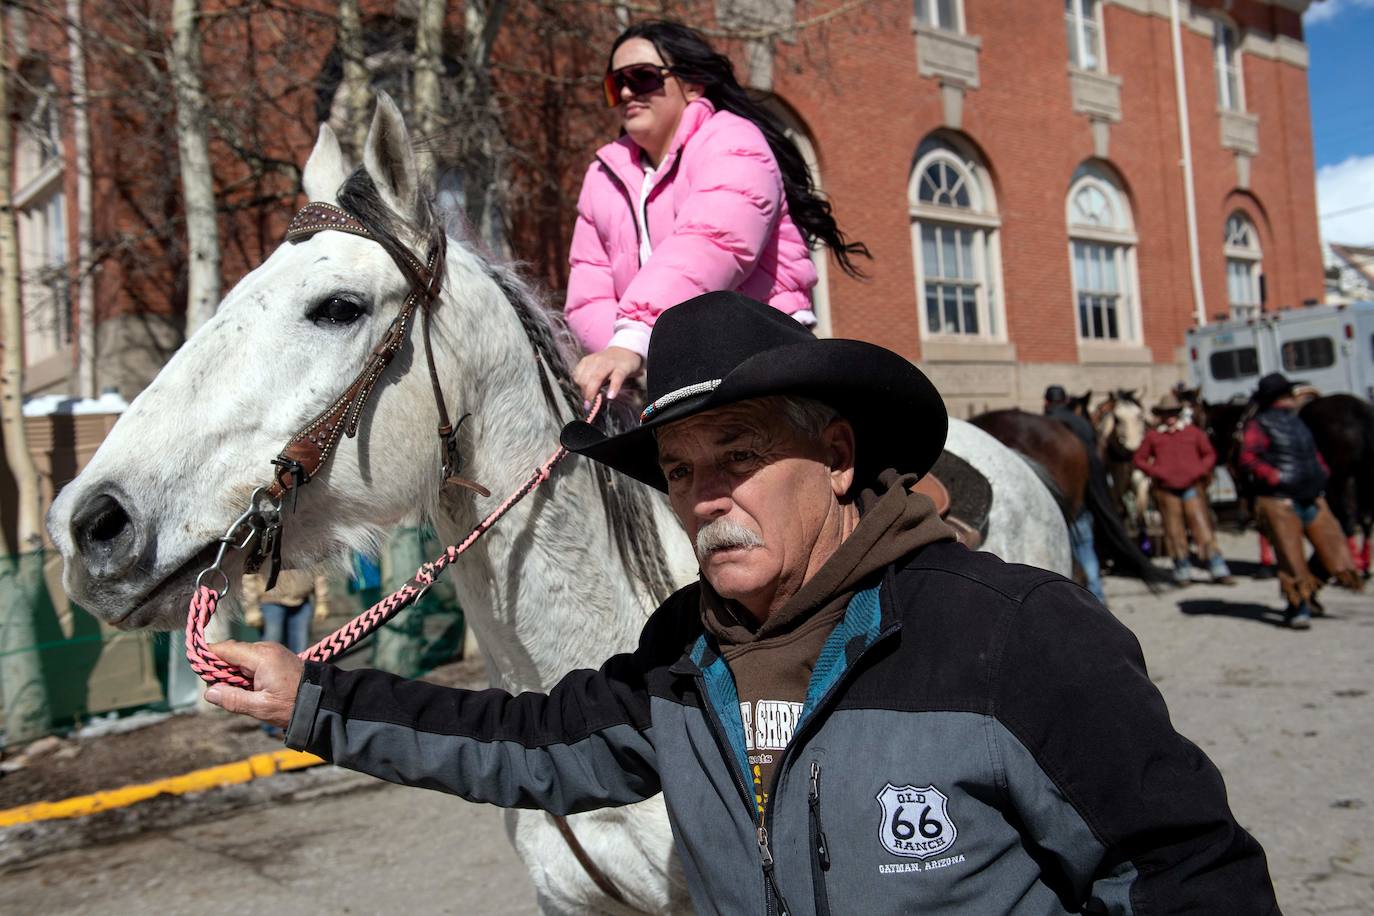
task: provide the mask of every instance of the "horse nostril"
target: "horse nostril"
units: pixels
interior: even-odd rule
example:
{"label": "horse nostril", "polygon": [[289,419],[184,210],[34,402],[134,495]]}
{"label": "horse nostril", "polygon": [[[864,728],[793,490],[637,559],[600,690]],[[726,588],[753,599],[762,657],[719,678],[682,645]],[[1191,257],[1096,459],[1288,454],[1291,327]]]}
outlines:
{"label": "horse nostril", "polygon": [[118,500],[107,494],[101,494],[93,499],[79,511],[73,521],[73,532],[78,548],[89,560],[101,565],[118,559],[132,547],[133,529],[130,517]]}
{"label": "horse nostril", "polygon": [[93,520],[89,533],[90,539],[96,541],[111,541],[124,530],[129,521],[127,513],[116,503],[103,511]]}

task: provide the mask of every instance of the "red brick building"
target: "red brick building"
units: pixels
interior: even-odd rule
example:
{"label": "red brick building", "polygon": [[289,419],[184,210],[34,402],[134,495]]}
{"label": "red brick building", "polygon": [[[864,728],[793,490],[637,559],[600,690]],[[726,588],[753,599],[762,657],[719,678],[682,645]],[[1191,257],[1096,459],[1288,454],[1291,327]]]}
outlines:
{"label": "red brick building", "polygon": [[1061,3],[994,0],[913,0],[865,5],[850,22],[824,24],[823,55],[798,13],[796,43],[749,44],[750,80],[786,101],[815,146],[822,181],[847,232],[868,244],[874,255],[870,281],[857,283],[830,269],[828,314],[831,333],[876,340],[923,364],[960,414],[1011,403],[1037,406],[1045,386],[1058,381],[1073,390],[1135,387],[1156,395],[1180,376],[1184,329],[1199,321],[1318,301],[1323,291],[1302,18],[1307,0],[1066,0]]}
{"label": "red brick building", "polygon": [[[1057,381],[1073,390],[1135,387],[1154,395],[1179,377],[1184,330],[1199,320],[1300,304],[1323,296],[1301,15],[1309,0],[823,0],[719,0],[672,5],[670,11],[723,37],[746,80],[773,93],[809,145],[843,228],[875,254],[864,282],[825,268],[816,303],[824,331],[882,342],[925,366],[959,415],[1004,404],[1037,405],[1045,385]],[[41,90],[47,79],[56,98],[70,94],[72,34],[32,16],[25,59],[31,90],[20,99],[19,204],[24,249],[31,391],[95,392],[110,384],[132,397],[178,338],[186,252],[177,218],[177,151],[168,116],[150,117],[146,85],[110,93],[134,76],[112,42],[87,41],[90,133],[87,239],[80,239],[82,179],[72,104],[61,114]],[[317,0],[314,17],[288,23],[281,12],[217,17],[206,36],[207,86],[224,113],[213,130],[217,182],[227,210],[222,222],[224,290],[272,249],[293,201],[295,175],[330,104],[333,5]],[[575,112],[576,129],[546,163],[563,195],[546,209],[565,217],[551,228],[516,219],[515,250],[557,286],[575,186],[595,145],[615,133],[609,113]],[[567,85],[593,84],[600,53],[537,48],[537,6],[516,4],[494,66],[521,107],[541,90],[535,71],[557,71]],[[113,5],[68,2],[94,33],[157,45],[162,37],[130,35]],[[589,6],[588,21],[608,45],[618,24],[611,12]],[[368,2],[372,25],[403,20],[402,4]],[[80,360],[82,296],[91,319],[93,363]],[[546,122],[565,102],[528,109]],[[95,258],[98,269],[83,278],[71,268]],[[463,12],[453,4],[450,29],[460,34]]]}

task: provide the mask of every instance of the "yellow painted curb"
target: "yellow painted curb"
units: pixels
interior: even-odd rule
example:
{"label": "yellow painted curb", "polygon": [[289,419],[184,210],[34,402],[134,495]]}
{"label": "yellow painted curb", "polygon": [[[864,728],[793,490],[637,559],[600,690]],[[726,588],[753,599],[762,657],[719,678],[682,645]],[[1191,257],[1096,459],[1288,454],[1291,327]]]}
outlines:
{"label": "yellow painted curb", "polygon": [[268,753],[257,754],[243,760],[142,784],[51,802],[39,802],[0,811],[0,827],[53,819],[78,817],[129,805],[163,794],[178,795],[247,782],[276,773],[310,767],[324,763],[322,759],[312,754],[291,750],[282,750]]}

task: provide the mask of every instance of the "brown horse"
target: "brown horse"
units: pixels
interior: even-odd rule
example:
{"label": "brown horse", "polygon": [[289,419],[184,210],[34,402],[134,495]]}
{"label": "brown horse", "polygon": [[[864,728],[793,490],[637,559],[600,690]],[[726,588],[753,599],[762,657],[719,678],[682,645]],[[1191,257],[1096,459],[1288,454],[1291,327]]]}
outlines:
{"label": "brown horse", "polygon": [[[1326,496],[1331,509],[1351,543],[1352,552],[1362,573],[1368,573],[1370,564],[1370,538],[1374,523],[1374,405],[1350,394],[1335,394],[1314,399],[1301,408],[1300,417],[1312,432],[1316,445],[1328,464],[1330,475],[1326,489]],[[1354,537],[1357,532],[1362,535],[1362,545],[1355,545]]]}
{"label": "brown horse", "polygon": [[1112,503],[1098,456],[1064,424],[1051,418],[1014,409],[1005,409],[980,414],[969,421],[1017,452],[1027,461],[1055,495],[1069,525],[1085,507],[1093,515],[1098,553],[1120,573],[1134,576],[1153,586],[1165,577],[1139,549],[1127,533]]}

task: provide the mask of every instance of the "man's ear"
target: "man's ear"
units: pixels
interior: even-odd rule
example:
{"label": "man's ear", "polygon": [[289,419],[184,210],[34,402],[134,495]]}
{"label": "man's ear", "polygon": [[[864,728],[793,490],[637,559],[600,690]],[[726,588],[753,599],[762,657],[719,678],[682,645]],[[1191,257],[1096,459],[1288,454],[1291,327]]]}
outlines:
{"label": "man's ear", "polygon": [[853,427],[847,420],[836,418],[821,433],[825,448],[832,490],[837,498],[843,499],[852,487],[855,476],[856,444]]}

